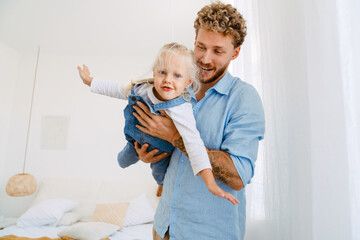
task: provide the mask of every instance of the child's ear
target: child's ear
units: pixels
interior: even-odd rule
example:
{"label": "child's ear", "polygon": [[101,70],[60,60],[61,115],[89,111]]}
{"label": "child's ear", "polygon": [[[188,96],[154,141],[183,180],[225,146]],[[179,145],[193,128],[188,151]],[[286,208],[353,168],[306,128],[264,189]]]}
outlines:
{"label": "child's ear", "polygon": [[193,80],[190,79],[188,82],[188,85],[187,83],[186,88],[190,87],[192,85],[193,81]]}

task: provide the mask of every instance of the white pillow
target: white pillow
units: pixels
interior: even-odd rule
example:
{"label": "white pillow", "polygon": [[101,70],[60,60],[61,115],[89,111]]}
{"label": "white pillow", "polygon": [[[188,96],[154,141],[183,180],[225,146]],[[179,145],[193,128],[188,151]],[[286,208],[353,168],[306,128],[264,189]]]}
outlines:
{"label": "white pillow", "polygon": [[39,226],[50,225],[55,226],[62,217],[64,213],[73,209],[79,204],[71,200],[63,199],[51,199],[42,202],[28,209],[18,220],[16,225],[23,228],[28,227],[35,227]]}
{"label": "white pillow", "polygon": [[79,221],[81,217],[82,216],[78,213],[73,211],[69,212],[66,212],[61,219],[57,224],[57,226],[68,226],[73,224]]}
{"label": "white pillow", "polygon": [[58,235],[60,237],[68,237],[79,240],[97,240],[105,238],[111,235],[115,232],[120,229],[120,227],[116,225],[111,224],[102,222],[80,222],[82,223],[77,223],[72,226],[66,228],[59,232]]}
{"label": "white pillow", "polygon": [[143,194],[131,201],[126,214],[124,222],[124,227],[125,227],[142,224],[152,222],[154,218],[155,211],[148,199],[146,195],[147,194]]}
{"label": "white pillow", "polygon": [[74,212],[78,213],[81,216],[80,221],[83,222],[87,222],[91,221],[91,219],[96,208],[96,203],[80,203],[78,207],[75,210],[74,208]]}

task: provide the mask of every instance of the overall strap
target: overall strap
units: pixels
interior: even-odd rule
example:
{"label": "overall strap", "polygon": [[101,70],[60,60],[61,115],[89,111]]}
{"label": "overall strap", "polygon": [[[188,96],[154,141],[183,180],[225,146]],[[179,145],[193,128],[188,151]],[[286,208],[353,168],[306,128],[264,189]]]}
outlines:
{"label": "overall strap", "polygon": [[178,106],[186,102],[188,102],[181,96],[172,100],[167,101],[156,104],[153,105],[153,109],[156,111],[162,110]]}
{"label": "overall strap", "polygon": [[135,91],[134,90],[137,85],[136,83],[131,89],[131,95],[135,95]]}
{"label": "overall strap", "polygon": [[[178,97],[174,99],[167,101],[162,102],[157,104],[151,105],[146,101],[144,99],[144,101],[152,111],[153,113],[158,111],[178,106],[186,102],[189,102],[193,104],[194,106],[194,100],[197,101],[194,99],[193,98],[195,97],[192,91],[192,89],[191,87],[185,91],[187,92]],[[131,95],[136,95],[135,92],[135,88],[140,86],[141,85],[146,83],[137,83],[139,84],[135,84],[131,89]]]}
{"label": "overall strap", "polygon": [[153,105],[153,109],[156,111],[157,111],[161,110],[178,106],[186,102],[188,102],[192,104],[193,106],[197,103],[195,95],[192,89],[192,87],[189,87],[189,88],[185,90],[187,91],[180,96],[179,97],[169,101],[167,101]]}

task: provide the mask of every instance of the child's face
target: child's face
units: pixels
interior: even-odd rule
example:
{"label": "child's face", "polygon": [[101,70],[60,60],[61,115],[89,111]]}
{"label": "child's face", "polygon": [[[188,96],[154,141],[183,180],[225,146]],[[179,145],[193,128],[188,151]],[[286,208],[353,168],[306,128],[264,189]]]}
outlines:
{"label": "child's face", "polygon": [[184,89],[189,87],[192,83],[192,80],[189,79],[189,74],[187,69],[187,65],[185,61],[185,57],[179,54],[166,54],[162,55],[164,64],[157,69],[154,73],[154,85],[155,89],[154,93],[156,97],[160,100],[165,101],[171,100],[178,97],[183,93]]}

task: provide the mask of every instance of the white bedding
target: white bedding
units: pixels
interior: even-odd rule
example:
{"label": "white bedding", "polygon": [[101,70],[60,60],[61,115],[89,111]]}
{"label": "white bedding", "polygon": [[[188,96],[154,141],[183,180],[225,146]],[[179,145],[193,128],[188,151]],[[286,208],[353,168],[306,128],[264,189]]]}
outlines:
{"label": "white bedding", "polygon": [[[24,237],[38,238],[41,237],[58,238],[57,233],[68,226],[54,227],[38,227],[20,228],[14,225],[12,225],[0,231],[0,236],[12,235]],[[108,237],[112,240],[132,240],[136,239],[143,240],[152,240],[152,230],[153,224],[142,224],[139,225],[127,227],[114,233],[114,234]]]}
{"label": "white bedding", "polygon": [[120,231],[118,231],[110,237],[108,237],[112,240],[131,240],[135,239],[144,240],[153,240],[152,233],[153,224],[143,224],[141,225],[133,226],[124,228]]}
{"label": "white bedding", "polygon": [[13,225],[1,230],[0,231],[0,236],[13,235],[21,237],[39,238],[40,237],[58,238],[57,233],[63,229],[67,227],[66,226],[56,227],[34,227],[22,228],[15,226],[17,225]]}
{"label": "white bedding", "polygon": [[[92,222],[92,216],[94,215],[97,204],[120,203],[129,202],[124,220],[125,227],[108,236],[111,240],[152,240],[152,223],[158,201],[155,193],[157,188],[155,181],[150,181],[108,180],[53,178],[47,178],[42,180],[36,196],[28,210],[18,218],[16,225],[11,225],[0,231],[0,236],[13,235],[23,237],[37,238],[42,237],[59,238],[58,234],[60,231],[77,224],[76,221],[85,222]],[[65,224],[61,224],[64,216],[69,213],[74,217],[79,217]],[[69,208],[68,204],[60,204],[63,203],[71,203],[76,201],[76,206]],[[44,220],[46,223],[36,225],[39,219]],[[95,228],[100,231],[103,228]],[[15,224],[14,220],[11,224]]]}

